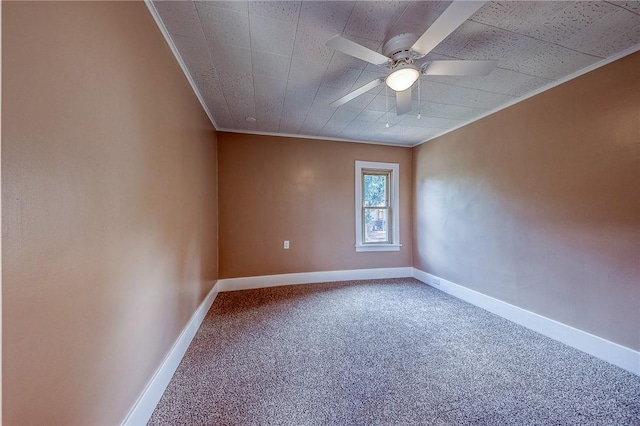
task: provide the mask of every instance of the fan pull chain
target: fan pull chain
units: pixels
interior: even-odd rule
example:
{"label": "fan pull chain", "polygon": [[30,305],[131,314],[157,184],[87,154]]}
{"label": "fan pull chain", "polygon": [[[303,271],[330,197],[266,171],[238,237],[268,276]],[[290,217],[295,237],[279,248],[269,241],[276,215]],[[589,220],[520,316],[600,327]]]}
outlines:
{"label": "fan pull chain", "polygon": [[421,117],[421,102],[420,97],[421,89],[421,85],[420,83],[421,79],[419,76],[418,81],[418,114],[417,118],[420,119]]}
{"label": "fan pull chain", "polygon": [[[389,113],[388,100],[388,86],[385,85],[385,94],[386,108],[387,114]],[[386,128],[389,128],[390,126],[388,120],[385,125]]]}

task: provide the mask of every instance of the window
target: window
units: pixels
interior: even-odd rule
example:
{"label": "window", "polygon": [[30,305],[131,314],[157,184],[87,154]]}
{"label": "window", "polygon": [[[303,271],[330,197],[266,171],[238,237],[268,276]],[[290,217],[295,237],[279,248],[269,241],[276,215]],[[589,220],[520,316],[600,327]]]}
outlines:
{"label": "window", "polygon": [[399,251],[401,246],[399,239],[399,164],[374,162],[356,161],[355,185],[356,201],[356,252],[375,251]]}

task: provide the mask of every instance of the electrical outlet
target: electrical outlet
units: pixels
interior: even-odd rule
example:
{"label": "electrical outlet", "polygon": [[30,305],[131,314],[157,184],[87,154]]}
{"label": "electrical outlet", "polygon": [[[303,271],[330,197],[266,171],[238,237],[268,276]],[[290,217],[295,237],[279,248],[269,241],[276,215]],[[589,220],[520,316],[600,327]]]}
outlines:
{"label": "electrical outlet", "polygon": [[433,278],[433,280],[432,281],[434,285],[439,286],[440,284],[440,279],[438,278]]}
{"label": "electrical outlet", "polygon": [[284,240],[284,249],[287,250],[290,248],[290,244],[289,240]]}

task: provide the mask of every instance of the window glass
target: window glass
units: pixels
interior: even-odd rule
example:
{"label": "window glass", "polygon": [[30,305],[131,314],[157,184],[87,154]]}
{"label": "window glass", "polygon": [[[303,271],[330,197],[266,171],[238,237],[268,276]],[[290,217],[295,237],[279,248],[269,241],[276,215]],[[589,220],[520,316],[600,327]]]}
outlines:
{"label": "window glass", "polygon": [[389,191],[390,171],[380,170],[363,170],[363,227],[364,239],[363,243],[389,243],[389,218],[390,214],[389,209]]}
{"label": "window glass", "polygon": [[388,208],[365,208],[364,221],[365,243],[389,243],[388,220]]}
{"label": "window glass", "polygon": [[388,195],[387,197],[388,177],[386,174],[367,174],[365,171],[364,178],[364,207],[371,207],[376,206],[384,207],[388,206]]}
{"label": "window glass", "polygon": [[399,231],[399,163],[391,163],[373,162],[356,160],[355,191],[355,223],[356,227],[355,244],[356,252],[391,251],[399,251],[401,246]]}

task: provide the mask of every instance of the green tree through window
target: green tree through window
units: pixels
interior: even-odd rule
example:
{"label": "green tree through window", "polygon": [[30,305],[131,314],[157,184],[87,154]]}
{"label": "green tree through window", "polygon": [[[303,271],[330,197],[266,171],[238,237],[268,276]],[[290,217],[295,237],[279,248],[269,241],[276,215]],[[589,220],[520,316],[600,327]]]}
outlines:
{"label": "green tree through window", "polygon": [[364,197],[365,207],[375,207],[379,206],[384,207],[387,203],[387,175],[379,175],[365,174],[364,179]]}

